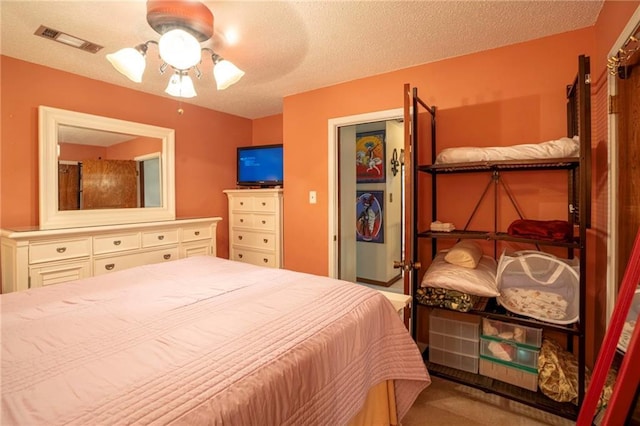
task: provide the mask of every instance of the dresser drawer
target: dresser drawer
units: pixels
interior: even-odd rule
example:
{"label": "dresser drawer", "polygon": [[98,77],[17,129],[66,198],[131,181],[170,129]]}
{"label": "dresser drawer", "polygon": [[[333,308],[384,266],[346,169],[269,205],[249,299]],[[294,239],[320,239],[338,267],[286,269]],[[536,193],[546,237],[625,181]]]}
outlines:
{"label": "dresser drawer", "polygon": [[249,213],[238,213],[232,215],[231,223],[233,227],[253,227],[254,216]]}
{"label": "dresser drawer", "polygon": [[274,213],[276,210],[276,199],[271,197],[255,197],[253,201],[253,206],[254,211],[263,212],[269,212]]}
{"label": "dresser drawer", "polygon": [[233,245],[237,245],[266,250],[275,250],[276,246],[276,238],[274,234],[246,231],[234,230],[232,233],[232,238],[231,240]]}
{"label": "dresser drawer", "polygon": [[275,230],[276,224],[276,216],[272,214],[273,215],[265,214],[257,214],[253,216],[253,228],[260,230],[268,230],[272,231]]}
{"label": "dresser drawer", "polygon": [[30,264],[69,259],[84,257],[88,257],[91,253],[91,237],[37,243],[31,244],[29,248],[29,262]]}
{"label": "dresser drawer", "polygon": [[31,288],[41,287],[49,285],[62,283],[84,278],[91,276],[91,272],[89,259],[75,261],[56,263],[50,263],[46,265],[39,265],[29,268],[30,284]]}
{"label": "dresser drawer", "polygon": [[194,243],[185,244],[181,245],[181,250],[180,257],[185,258],[193,256],[204,255],[212,255],[210,244],[206,244],[202,242],[196,242]]}
{"label": "dresser drawer", "polygon": [[196,241],[198,240],[211,239],[212,237],[211,227],[207,226],[202,226],[200,227],[192,227],[184,228],[182,232],[182,242]]}
{"label": "dresser drawer", "polygon": [[176,244],[178,241],[178,229],[165,229],[167,230],[150,231],[142,233],[142,247],[151,247],[170,244]]}
{"label": "dresser drawer", "polygon": [[255,265],[271,267],[277,268],[278,266],[275,255],[271,254],[262,253],[246,249],[241,249],[233,248],[231,258],[232,260],[241,261],[246,263],[250,263]]}
{"label": "dresser drawer", "polygon": [[232,210],[237,211],[251,211],[253,208],[253,197],[232,197],[230,203],[231,201],[231,206]]}
{"label": "dresser drawer", "polygon": [[243,211],[272,212],[276,212],[276,199],[271,197],[263,197],[257,196],[251,197],[245,196],[247,197],[233,197],[231,201],[231,206],[232,210],[237,211]]}
{"label": "dresser drawer", "polygon": [[140,238],[139,233],[133,233],[129,234],[101,236],[93,237],[93,246],[95,255],[117,252],[136,249],[140,248]]}
{"label": "dresser drawer", "polygon": [[169,248],[145,252],[126,255],[110,256],[94,260],[94,275],[101,275],[106,273],[118,271],[141,265],[156,263],[178,259],[178,247],[167,247]]}

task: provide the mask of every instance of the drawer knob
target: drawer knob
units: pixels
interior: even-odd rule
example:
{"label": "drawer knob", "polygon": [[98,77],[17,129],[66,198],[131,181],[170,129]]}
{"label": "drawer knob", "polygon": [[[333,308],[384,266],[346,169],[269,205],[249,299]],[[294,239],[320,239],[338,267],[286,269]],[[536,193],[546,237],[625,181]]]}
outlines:
{"label": "drawer knob", "polygon": [[59,247],[55,249],[57,250],[56,251],[59,253],[64,253],[66,251],[66,247]]}
{"label": "drawer knob", "polygon": [[268,263],[268,259],[267,258],[263,258],[263,262],[266,263]]}
{"label": "drawer knob", "polygon": [[244,219],[240,219],[240,223],[243,223],[244,221]]}
{"label": "drawer knob", "polygon": [[167,260],[171,258],[171,254],[164,254],[163,257],[166,261]]}
{"label": "drawer knob", "polygon": [[196,231],[193,233],[197,236],[200,235],[200,231]]}
{"label": "drawer knob", "polygon": [[242,240],[243,238],[242,234],[241,236],[240,234],[238,237],[239,240]]}
{"label": "drawer knob", "polygon": [[115,264],[113,263],[109,263],[111,264],[106,264],[105,267],[106,270],[113,270],[115,266]]}
{"label": "drawer knob", "polygon": [[266,206],[266,202],[262,202],[262,206]]}
{"label": "drawer knob", "polygon": [[163,240],[164,239],[164,235],[160,235],[157,237],[159,240]]}
{"label": "drawer knob", "polygon": [[243,254],[238,254],[239,259],[240,258],[243,258]]}
{"label": "drawer knob", "polygon": [[243,204],[244,206],[244,202],[240,202],[241,207]]}
{"label": "drawer knob", "polygon": [[262,224],[266,224],[266,220],[262,220],[262,222],[261,220]]}
{"label": "drawer knob", "polygon": [[265,244],[268,243],[268,239],[264,238],[266,239],[263,239],[263,241]]}
{"label": "drawer knob", "polygon": [[121,240],[115,240],[114,239],[113,244],[117,246],[121,244]]}

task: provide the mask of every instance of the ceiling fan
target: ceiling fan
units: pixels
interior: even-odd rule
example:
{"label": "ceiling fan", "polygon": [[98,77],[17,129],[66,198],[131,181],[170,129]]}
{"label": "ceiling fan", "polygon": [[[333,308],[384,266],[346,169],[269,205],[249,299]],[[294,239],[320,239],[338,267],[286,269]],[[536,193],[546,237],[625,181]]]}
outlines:
{"label": "ceiling fan", "polygon": [[159,41],[149,40],[134,47],[125,48],[106,56],[112,65],[121,73],[136,83],[140,83],[146,66],[145,57],[150,44],[156,45],[163,61],[159,72],[164,73],[169,66],[173,71],[165,92],[172,96],[187,98],[197,96],[189,72],[193,71],[196,77],[200,78],[202,74],[198,67],[201,62],[203,52],[210,56],[214,65],[213,72],[217,90],[223,90],[240,80],[244,74],[242,70],[207,47],[201,47],[200,43],[207,41],[213,36],[213,28],[214,18],[212,12],[202,3],[198,1],[174,0],[147,0],[147,23],[161,36]]}

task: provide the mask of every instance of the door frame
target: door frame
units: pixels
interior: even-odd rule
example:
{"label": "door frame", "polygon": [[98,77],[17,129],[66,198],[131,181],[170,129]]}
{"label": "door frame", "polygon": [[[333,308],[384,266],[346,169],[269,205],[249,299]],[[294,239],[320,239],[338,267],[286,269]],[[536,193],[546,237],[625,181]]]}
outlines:
{"label": "door frame", "polygon": [[403,108],[393,109],[333,118],[328,120],[328,199],[328,276],[332,278],[339,278],[339,242],[338,238],[339,224],[338,210],[339,202],[338,155],[339,129],[341,127],[379,121],[385,121],[399,119],[404,119],[404,112]]}
{"label": "door frame", "polygon": [[[608,158],[609,162],[608,171],[608,204],[607,245],[608,249],[607,260],[606,305],[606,323],[608,327],[615,305],[618,291],[617,283],[622,277],[618,277],[618,257],[617,248],[619,231],[617,221],[618,208],[617,204],[618,180],[618,152],[617,148],[618,140],[618,118],[616,114],[608,114]],[[614,56],[629,38],[640,21],[640,5],[636,10],[624,28],[609,52],[607,58]],[[618,94],[617,77],[607,72],[608,99]]]}

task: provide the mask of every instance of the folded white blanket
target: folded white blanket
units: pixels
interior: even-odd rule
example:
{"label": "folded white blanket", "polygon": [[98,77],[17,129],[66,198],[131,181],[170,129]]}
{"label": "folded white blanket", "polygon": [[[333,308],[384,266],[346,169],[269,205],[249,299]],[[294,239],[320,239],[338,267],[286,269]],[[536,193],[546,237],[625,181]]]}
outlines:
{"label": "folded white blanket", "polygon": [[447,148],[440,152],[435,161],[435,164],[443,164],[473,162],[503,161],[508,160],[523,160],[538,159],[579,157],[579,142],[577,136],[573,138],[564,137],[559,139],[535,144],[524,144],[508,146],[495,147],[467,147]]}

